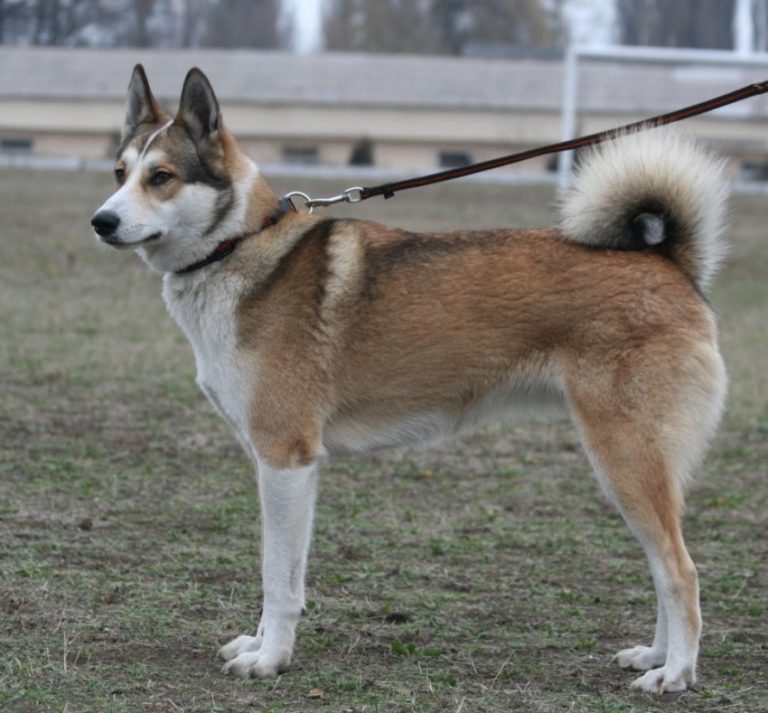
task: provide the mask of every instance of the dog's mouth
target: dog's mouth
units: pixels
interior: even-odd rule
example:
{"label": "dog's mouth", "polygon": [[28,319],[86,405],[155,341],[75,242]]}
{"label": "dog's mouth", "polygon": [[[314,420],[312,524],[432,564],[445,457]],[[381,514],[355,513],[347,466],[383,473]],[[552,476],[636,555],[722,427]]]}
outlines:
{"label": "dog's mouth", "polygon": [[99,239],[103,242],[117,249],[134,249],[138,247],[157,240],[162,237],[162,232],[158,231],[139,241],[128,243],[122,241],[116,236],[112,234],[104,236],[100,234]]}

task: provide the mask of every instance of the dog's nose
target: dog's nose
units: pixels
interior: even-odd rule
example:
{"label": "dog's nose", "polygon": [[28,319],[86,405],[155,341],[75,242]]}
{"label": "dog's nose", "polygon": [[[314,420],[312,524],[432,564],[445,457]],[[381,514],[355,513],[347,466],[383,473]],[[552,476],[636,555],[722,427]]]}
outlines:
{"label": "dog's nose", "polygon": [[115,212],[103,210],[96,213],[92,218],[91,223],[96,232],[99,236],[106,237],[113,234],[116,230],[120,223],[120,218]]}

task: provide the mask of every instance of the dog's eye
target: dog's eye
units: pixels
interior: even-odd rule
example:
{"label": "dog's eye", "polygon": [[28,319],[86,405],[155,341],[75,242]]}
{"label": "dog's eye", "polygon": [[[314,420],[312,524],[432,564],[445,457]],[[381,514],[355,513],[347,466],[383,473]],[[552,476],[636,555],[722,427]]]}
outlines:
{"label": "dog's eye", "polygon": [[114,175],[117,183],[122,184],[125,179],[125,170],[122,168],[116,168],[114,171]]}
{"label": "dog's eye", "polygon": [[160,186],[166,183],[172,179],[173,175],[169,172],[163,170],[159,170],[152,174],[149,181],[150,185],[155,186]]}

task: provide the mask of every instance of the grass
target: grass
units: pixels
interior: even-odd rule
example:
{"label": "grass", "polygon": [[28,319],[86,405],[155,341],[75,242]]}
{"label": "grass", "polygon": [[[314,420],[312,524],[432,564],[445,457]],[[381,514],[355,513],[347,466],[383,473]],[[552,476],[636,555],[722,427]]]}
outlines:
{"label": "grass", "polygon": [[[599,493],[570,426],[564,422],[491,428],[427,452],[399,451],[329,463],[324,469],[308,584],[309,599],[290,672],[272,681],[230,679],[219,674],[216,646],[257,624],[259,611],[258,512],[253,478],[234,441],[195,388],[191,350],[163,310],[158,281],[133,256],[98,247],[88,233],[89,216],[111,189],[108,178],[91,174],[2,171],[0,180],[0,589],[0,711],[347,711],[356,713],[406,711],[765,711],[768,707],[768,612],[766,608],[768,541],[768,379],[766,198],[734,198],[731,257],[711,298],[722,324],[722,345],[732,378],[729,413],[690,495],[685,535],[700,571],[705,628],[697,689],[661,699],[628,691],[632,676],[609,661],[618,648],[650,639],[654,618],[652,586],[639,547]],[[340,210],[414,228],[548,224],[552,197],[548,189],[468,184],[427,189]],[[304,190],[335,193],[339,185],[301,183]]]}

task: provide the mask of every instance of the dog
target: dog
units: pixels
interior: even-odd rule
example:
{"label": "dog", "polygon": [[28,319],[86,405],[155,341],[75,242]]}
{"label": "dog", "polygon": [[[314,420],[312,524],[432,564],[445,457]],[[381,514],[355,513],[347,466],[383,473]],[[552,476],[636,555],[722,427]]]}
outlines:
{"label": "dog", "polygon": [[569,411],[598,480],[646,552],[658,600],[653,643],[622,650],[615,657],[620,666],[645,672],[631,686],[650,692],[682,691],[694,684],[701,626],[697,573],[683,541],[680,524],[684,490],[719,422],[727,385],[713,313],[703,296],[722,258],[726,192],[723,165],[684,136],[659,128],[627,135],[593,150],[583,159],[556,228],[415,234],[367,221],[308,215],[279,200],[225,127],[211,84],[199,68],[188,71],[177,114],[169,117],[153,96],[141,65],[133,69],[115,172],[118,188],[91,220],[98,238],[114,248],[133,250],[163,277],[163,300],[194,350],[198,384],[241,443],[256,468],[262,518],[262,616],[255,635],[241,635],[220,648],[225,673],[270,677],[288,668],[305,596],[304,584],[320,460],[332,455],[428,441],[454,434],[531,402],[558,400]]}

